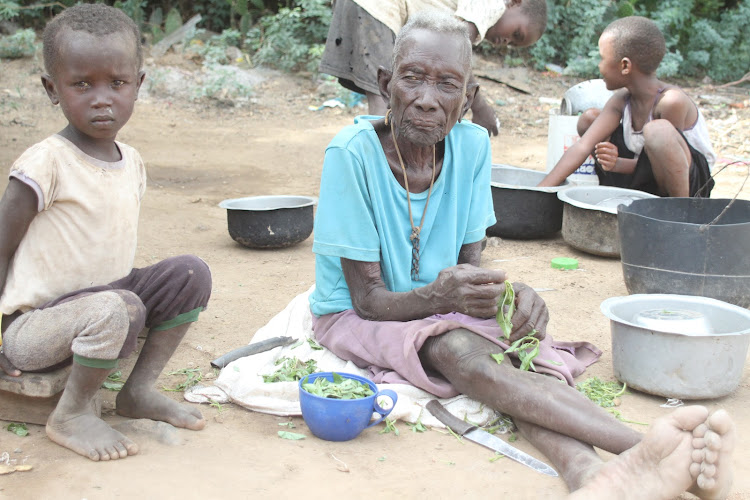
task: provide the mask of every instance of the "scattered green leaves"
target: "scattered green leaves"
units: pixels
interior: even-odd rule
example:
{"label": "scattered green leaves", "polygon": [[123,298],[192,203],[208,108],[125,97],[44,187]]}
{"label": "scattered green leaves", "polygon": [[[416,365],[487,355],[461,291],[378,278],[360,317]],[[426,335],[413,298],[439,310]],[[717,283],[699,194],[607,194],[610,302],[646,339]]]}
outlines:
{"label": "scattered green leaves", "polygon": [[263,375],[263,379],[265,383],[285,382],[292,381],[297,381],[317,371],[317,365],[316,361],[312,359],[304,362],[295,357],[281,357],[274,364],[279,367],[275,372],[270,375]]}
{"label": "scattered green leaves", "polygon": [[14,423],[9,424],[5,429],[15,434],[20,437],[24,437],[28,435],[28,431],[27,427],[25,423]]}
{"label": "scattered green leaves", "polygon": [[343,377],[337,373],[332,373],[333,382],[322,376],[317,378],[311,383],[303,383],[302,388],[309,393],[324,398],[349,400],[365,398],[373,395],[374,393],[370,386],[362,383],[355,379]]}
{"label": "scattered green leaves", "polygon": [[511,319],[515,310],[515,293],[511,283],[509,281],[505,281],[505,291],[502,298],[498,301],[498,311],[496,317],[496,319],[503,332],[505,338],[509,339],[513,327]]}
{"label": "scattered green leaves", "polygon": [[395,425],[395,421],[385,418],[385,428],[378,433],[383,434],[393,432],[395,436],[399,436],[400,435],[400,431],[399,430]]}
{"label": "scattered green leaves", "polygon": [[420,411],[420,413],[418,417],[416,422],[414,423],[407,422],[407,426],[411,428],[412,432],[416,433],[419,432],[425,432],[429,429],[421,422],[422,411]]}
{"label": "scattered green leaves", "polygon": [[284,426],[290,429],[292,429],[296,427],[294,423],[291,421],[286,422],[278,423],[279,426]]}
{"label": "scattered green leaves", "polygon": [[620,405],[620,396],[626,393],[626,383],[621,385],[615,381],[605,382],[597,377],[591,377],[577,384],[575,387],[589,399],[612,414],[619,420],[630,423],[642,425],[648,425],[644,423],[625,419],[622,415],[620,411],[613,408]]}
{"label": "scattered green leaves", "polygon": [[597,377],[591,377],[576,385],[577,390],[585,395],[589,399],[598,405],[604,408],[609,408],[619,405],[619,397],[626,393],[626,384],[622,384],[622,388],[617,381],[604,382]]}
{"label": "scattered green leaves", "polygon": [[495,452],[494,456],[489,459],[490,462],[493,463],[500,459],[505,457],[506,456],[499,452]]}
{"label": "scattered green leaves", "polygon": [[301,440],[306,438],[306,436],[302,434],[295,433],[287,431],[278,431],[278,436],[283,439],[292,440]]}
{"label": "scattered green leaves", "polygon": [[308,336],[307,341],[312,350],[323,350],[323,347],[318,344],[316,340]]}
{"label": "scattered green leaves", "polygon": [[171,372],[168,375],[180,375],[185,376],[185,380],[177,384],[174,388],[170,388],[163,386],[163,390],[170,392],[175,392],[184,391],[198,384],[202,379],[202,374],[199,368],[186,368]]}
{"label": "scattered green leaves", "polygon": [[118,370],[110,374],[109,374],[102,384],[102,388],[112,391],[120,391],[122,388],[125,382],[122,378],[122,371]]}

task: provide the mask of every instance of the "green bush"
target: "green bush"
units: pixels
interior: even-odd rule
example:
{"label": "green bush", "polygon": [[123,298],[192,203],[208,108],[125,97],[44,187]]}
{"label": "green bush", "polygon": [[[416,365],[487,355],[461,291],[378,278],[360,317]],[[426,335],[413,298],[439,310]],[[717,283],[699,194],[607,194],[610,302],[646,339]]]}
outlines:
{"label": "green bush", "polygon": [[12,35],[0,37],[0,58],[12,59],[32,56],[35,52],[36,46],[36,36],[34,31],[30,29],[24,29],[18,31]]}
{"label": "green bush", "polygon": [[316,72],[324,46],[331,17],[331,10],[327,0],[295,0],[293,8],[283,7],[275,14],[262,17],[256,26],[249,30],[244,46],[256,52],[252,58],[256,64],[264,64],[288,71],[301,70]]}
{"label": "green bush", "polygon": [[540,41],[530,48],[522,51],[535,67],[542,70],[548,62],[566,67],[566,73],[587,77],[598,77],[598,37],[605,27],[617,18],[632,14],[645,16],[655,21],[665,35],[668,52],[658,71],[659,76],[668,77],[677,75],[695,77],[708,76],[718,81],[740,79],[750,66],[750,2],[733,0],[548,0],[548,29]]}

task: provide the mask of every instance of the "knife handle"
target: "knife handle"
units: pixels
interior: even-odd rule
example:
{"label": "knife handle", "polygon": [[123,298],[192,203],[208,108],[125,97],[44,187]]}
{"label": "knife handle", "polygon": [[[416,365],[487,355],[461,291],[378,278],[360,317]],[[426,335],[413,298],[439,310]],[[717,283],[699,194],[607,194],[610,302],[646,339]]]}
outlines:
{"label": "knife handle", "polygon": [[468,423],[456,417],[452,414],[437,400],[433,399],[426,404],[426,407],[431,414],[457,434],[462,436],[468,432],[477,428],[476,426]]}

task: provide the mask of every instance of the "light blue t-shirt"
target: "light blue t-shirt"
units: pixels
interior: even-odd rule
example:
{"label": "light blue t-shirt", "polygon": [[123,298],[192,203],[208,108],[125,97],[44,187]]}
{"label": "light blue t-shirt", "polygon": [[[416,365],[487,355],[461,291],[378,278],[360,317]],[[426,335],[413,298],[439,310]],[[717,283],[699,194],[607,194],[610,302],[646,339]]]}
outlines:
{"label": "light blue t-shirt", "polygon": [[[496,223],[491,193],[491,148],[488,134],[485,129],[466,121],[456,124],[445,139],[445,154],[441,171],[435,180],[420,238],[419,281],[411,281],[412,244],[410,240],[411,228],[406,192],[393,175],[371,121],[377,117],[361,116],[355,119],[354,125],[344,128],[332,141],[326,149],[314,229],[313,251],[316,255],[316,287],[310,298],[311,311],[318,316],[352,309],[351,297],[341,267],[340,258],[368,262],[380,262],[383,281],[389,291],[406,292],[432,282],[441,270],[457,264],[459,252],[463,245],[479,241],[485,236],[486,228]],[[428,193],[427,189],[421,193],[410,193],[414,225],[419,226]]]}

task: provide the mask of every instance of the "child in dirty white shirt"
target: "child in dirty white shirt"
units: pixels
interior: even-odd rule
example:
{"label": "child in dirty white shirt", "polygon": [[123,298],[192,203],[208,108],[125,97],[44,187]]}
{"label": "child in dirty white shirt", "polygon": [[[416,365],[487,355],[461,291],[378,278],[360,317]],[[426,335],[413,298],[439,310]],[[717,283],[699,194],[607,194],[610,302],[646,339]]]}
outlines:
{"label": "child in dirty white shirt", "polygon": [[8,185],[0,203],[0,312],[2,316],[2,344],[0,348],[0,369],[14,377],[24,372],[47,371],[72,362],[72,369],[61,398],[45,425],[49,439],[95,461],[123,458],[138,452],[138,445],[110,427],[93,412],[91,401],[119,360],[134,352],[138,335],[145,327],[150,331],[131,374],[116,399],[116,412],[123,416],[164,421],[179,427],[200,430],[206,423],[199,411],[178,403],[155,390],[152,386],[189,328],[207,304],[211,291],[211,272],[203,260],[190,255],[173,257],[146,268],[134,269],[140,203],[146,187],[146,171],[138,151],[115,140],[118,132],[130,120],[143,78],[140,33],[134,22],[118,9],[99,4],[80,4],[60,12],[45,28],[43,86],[53,104],[59,104],[68,123],[62,131],[29,148],[12,166]]}

